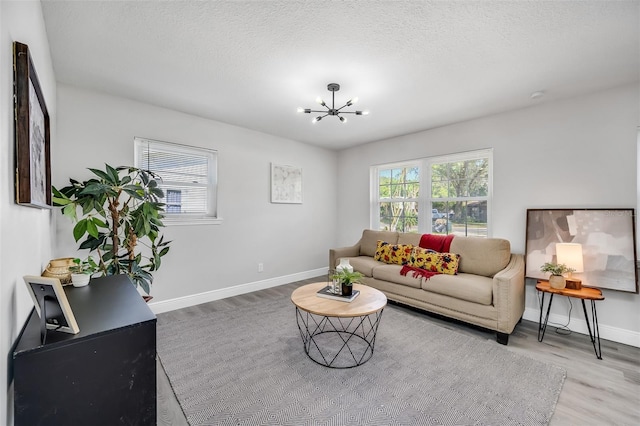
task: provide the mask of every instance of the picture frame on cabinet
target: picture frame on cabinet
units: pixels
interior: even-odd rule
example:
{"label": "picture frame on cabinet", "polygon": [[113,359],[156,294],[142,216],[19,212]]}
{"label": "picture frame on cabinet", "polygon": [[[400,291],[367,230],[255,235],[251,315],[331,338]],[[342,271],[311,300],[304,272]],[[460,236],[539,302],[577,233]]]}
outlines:
{"label": "picture frame on cabinet", "polygon": [[43,328],[41,331],[44,335],[47,330],[54,330],[74,334],[79,333],[79,328],[70,306],[64,290],[59,279],[50,277],[34,276],[27,275],[23,277],[26,286],[35,306],[36,311],[41,320],[41,324],[46,324],[46,330]]}

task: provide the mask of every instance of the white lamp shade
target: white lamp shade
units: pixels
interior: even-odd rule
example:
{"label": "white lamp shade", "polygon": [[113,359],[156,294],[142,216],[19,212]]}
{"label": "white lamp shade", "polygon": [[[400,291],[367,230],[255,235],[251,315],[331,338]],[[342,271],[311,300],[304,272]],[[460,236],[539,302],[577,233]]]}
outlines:
{"label": "white lamp shade", "polygon": [[567,267],[572,268],[577,272],[584,272],[583,260],[582,245],[575,243],[557,243],[556,246],[556,255],[558,264],[565,264]]}

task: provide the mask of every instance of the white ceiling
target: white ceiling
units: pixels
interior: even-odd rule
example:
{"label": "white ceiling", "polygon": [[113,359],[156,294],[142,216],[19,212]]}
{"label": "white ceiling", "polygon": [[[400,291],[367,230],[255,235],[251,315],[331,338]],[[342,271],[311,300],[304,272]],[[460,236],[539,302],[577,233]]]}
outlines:
{"label": "white ceiling", "polygon": [[[337,149],[426,129],[638,81],[640,49],[640,1],[264,1],[76,1],[42,0],[44,15],[57,81],[92,89],[324,147]],[[336,104],[358,95],[358,108],[371,111],[369,116],[350,116],[344,125],[332,116],[312,125],[312,115],[295,113],[297,107],[318,109],[314,98],[332,99],[325,86],[334,81],[343,87],[336,94]],[[545,91],[543,98],[530,99],[534,91]]]}

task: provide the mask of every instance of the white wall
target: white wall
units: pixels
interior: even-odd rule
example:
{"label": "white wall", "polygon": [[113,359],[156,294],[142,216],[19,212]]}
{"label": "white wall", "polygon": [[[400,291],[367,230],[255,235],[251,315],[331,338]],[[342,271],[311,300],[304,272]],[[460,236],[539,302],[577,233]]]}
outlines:
{"label": "white wall", "polygon": [[[342,151],[339,157],[339,211],[338,232],[340,245],[350,245],[357,241],[363,229],[369,227],[369,166],[377,164],[486,148],[494,148],[494,191],[492,221],[493,236],[509,239],[514,253],[525,253],[526,208],[581,208],[636,208],[636,193],[637,170],[636,153],[637,127],[640,122],[639,90],[637,85],[630,85],[567,100],[552,101],[528,108],[377,142]],[[601,337],[640,346],[640,295],[604,290],[605,301],[598,304]],[[537,320],[538,303],[532,283],[528,283],[525,319]],[[580,305],[574,302],[571,326],[577,331],[586,330]],[[551,310],[556,320],[563,320],[567,313],[567,304],[556,303]]]}
{"label": "white wall", "polygon": [[[115,166],[133,164],[134,136],[210,148],[218,150],[219,214],[223,219],[222,225],[174,226],[165,228],[165,237],[173,241],[169,254],[163,258],[162,268],[156,273],[152,293],[155,303],[224,289],[322,269],[328,265],[328,249],[336,243],[336,203],[337,161],[335,152],[241,128],[99,93],[58,85],[59,133],[60,147],[52,154],[53,186],[61,187],[68,184],[68,178],[84,179],[90,176],[87,167],[103,168],[105,162]],[[303,171],[303,204],[270,204],[270,166],[271,162],[301,167]],[[56,256],[74,256],[77,245],[71,236],[71,223],[57,211]],[[264,263],[264,272],[258,274],[257,263]]]}
{"label": "white wall", "polygon": [[[40,2],[11,2],[1,1],[0,6],[0,348],[0,383],[6,386],[9,372],[7,363],[13,343],[33,306],[22,280],[23,275],[32,274],[39,275],[51,257],[52,223],[52,211],[19,206],[14,203],[14,162],[13,101],[12,42],[17,41],[27,44],[36,69],[51,121],[51,147],[55,150],[58,142],[56,135],[56,84],[42,14]],[[0,424],[11,424],[13,420],[13,406],[12,387],[8,387],[0,393]]]}

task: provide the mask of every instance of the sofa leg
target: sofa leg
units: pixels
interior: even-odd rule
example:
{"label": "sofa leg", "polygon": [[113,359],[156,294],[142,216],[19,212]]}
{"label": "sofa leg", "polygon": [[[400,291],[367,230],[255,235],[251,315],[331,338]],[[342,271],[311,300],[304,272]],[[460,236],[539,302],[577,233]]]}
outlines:
{"label": "sofa leg", "polygon": [[497,342],[500,344],[504,345],[508,345],[509,335],[509,334],[498,332],[497,333]]}

